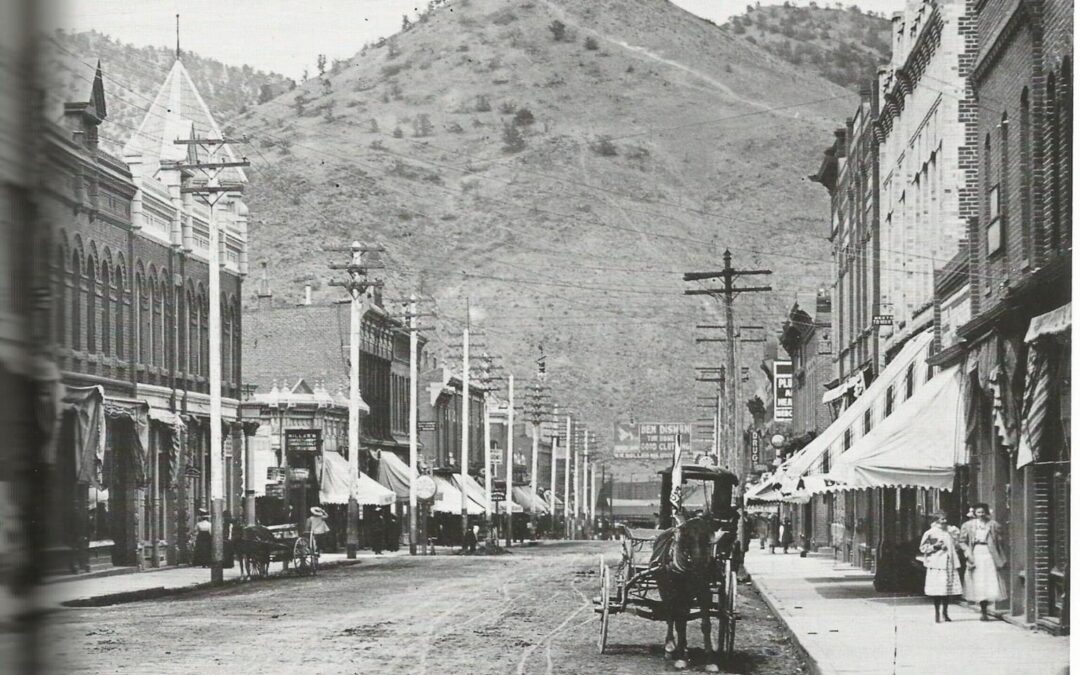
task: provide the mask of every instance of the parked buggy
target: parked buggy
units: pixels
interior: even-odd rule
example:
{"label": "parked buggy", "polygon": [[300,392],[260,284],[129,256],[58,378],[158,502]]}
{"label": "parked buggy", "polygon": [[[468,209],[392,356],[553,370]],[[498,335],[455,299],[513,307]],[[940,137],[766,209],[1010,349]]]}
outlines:
{"label": "parked buggy", "polygon": [[319,553],[313,533],[300,534],[296,524],[271,526],[254,525],[242,528],[239,542],[235,547],[237,557],[240,559],[242,572],[248,576],[267,577],[271,562],[281,561],[285,572],[293,562],[296,573],[302,575],[315,575],[318,569]]}
{"label": "parked buggy", "polygon": [[[701,620],[709,671],[717,667],[711,663],[711,622],[715,620],[715,649],[723,659],[733,653],[736,621],[736,572],[743,558],[737,535],[738,513],[732,502],[733,487],[738,484],[738,477],[727,471],[709,466],[683,465],[679,493],[684,495],[683,508],[676,510],[672,502],[672,468],[661,471],[660,530],[621,527],[622,558],[612,570],[600,556],[600,596],[594,599],[595,611],[601,617],[597,646],[601,654],[606,651],[610,618],[612,614],[631,613],[647,619],[668,622],[668,634],[665,643],[666,655],[676,659],[676,668],[685,667],[685,621]],[[695,560],[691,542],[696,535],[702,545]],[[673,634],[673,629],[678,631],[678,640]]]}

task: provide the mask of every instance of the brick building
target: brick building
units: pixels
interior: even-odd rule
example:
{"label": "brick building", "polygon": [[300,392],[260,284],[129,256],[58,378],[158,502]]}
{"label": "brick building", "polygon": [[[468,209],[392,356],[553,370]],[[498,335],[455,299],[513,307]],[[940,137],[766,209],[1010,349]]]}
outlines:
{"label": "brick building", "polygon": [[[176,165],[188,155],[172,143],[177,129],[201,136],[221,137],[220,130],[178,59],[120,160],[102,149],[97,128],[107,115],[106,81],[100,68],[87,74],[89,100],[64,104],[58,120],[44,129],[45,186],[41,193],[42,215],[54,224],[48,254],[51,280],[48,328],[54,357],[62,373],[65,394],[59,434],[55,488],[71,498],[55,500],[47,565],[75,570],[107,565],[154,566],[187,562],[196,509],[209,507],[209,463],[208,302],[222,304],[223,400],[226,510],[240,512],[242,451],[245,435],[237,417],[241,377],[239,305],[246,258],[246,209],[239,194],[228,195],[217,211],[223,249],[220,299],[208,299],[208,208],[180,194],[180,186],[193,177]],[[233,180],[246,180],[237,169]]]}
{"label": "brick building", "polygon": [[1060,632],[1068,632],[1069,492],[1069,353],[1071,341],[1071,135],[1073,3],[1064,1],[1024,2],[989,0],[977,4],[976,22],[979,48],[970,79],[978,104],[978,212],[969,219],[970,319],[956,328],[962,347],[941,353],[942,365],[963,358],[969,378],[965,396],[970,477],[963,490],[965,502],[986,501],[1007,533],[1009,599],[998,606],[1007,617]]}

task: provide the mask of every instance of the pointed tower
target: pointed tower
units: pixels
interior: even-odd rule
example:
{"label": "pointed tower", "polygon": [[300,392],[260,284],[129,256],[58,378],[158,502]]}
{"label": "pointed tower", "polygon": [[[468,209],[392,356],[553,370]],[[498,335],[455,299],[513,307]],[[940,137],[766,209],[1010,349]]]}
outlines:
{"label": "pointed tower", "polygon": [[[133,205],[133,226],[148,235],[197,258],[208,260],[208,209],[179,188],[185,181],[202,178],[202,174],[178,170],[177,164],[211,160],[236,161],[237,157],[229,143],[221,145],[213,157],[198,157],[193,145],[177,145],[176,140],[198,138],[222,139],[223,133],[181,59],[178,42],[176,59],[139,126],[124,146],[123,154],[140,189]],[[238,192],[222,200],[214,210],[221,231],[222,253],[221,259],[224,270],[243,276],[247,271],[247,208]],[[241,168],[230,168],[219,174],[222,182],[247,183],[247,176]],[[147,208],[150,200],[156,202],[155,208]],[[167,219],[160,216],[162,212],[170,214]]]}

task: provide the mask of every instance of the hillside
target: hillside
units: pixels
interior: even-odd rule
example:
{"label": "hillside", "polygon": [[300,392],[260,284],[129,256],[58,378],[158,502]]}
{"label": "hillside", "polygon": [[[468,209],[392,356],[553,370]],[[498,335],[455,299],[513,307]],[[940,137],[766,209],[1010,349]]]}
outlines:
{"label": "hillside", "polygon": [[[697,396],[716,386],[695,384],[693,365],[719,363],[721,343],[695,343],[695,323],[722,323],[718,302],[683,296],[683,271],[717,268],[727,246],[739,268],[773,268],[773,292],[741,296],[736,303],[737,322],[777,328],[798,293],[814,291],[828,279],[827,200],[822,188],[807,181],[834,129],[855,103],[853,93],[662,0],[460,0],[439,5],[405,30],[287,92],[288,81],[268,75],[283,93],[237,117],[248,98],[214,99],[222,80],[198,72],[197,57],[185,54],[185,62],[228,133],[249,135],[251,231],[251,268],[268,261],[277,303],[297,302],[310,282],[317,302],[337,300],[341,290],[326,285],[333,256],[323,249],[357,239],[385,245],[387,297],[421,291],[435,299],[433,350],[456,359],[467,295],[487,349],[515,370],[521,396],[542,343],[554,398],[583,414],[608,449],[615,417],[649,421],[693,421]],[[157,73],[101,38],[98,50],[68,47],[87,62],[103,61],[113,134],[125,139],[138,118],[121,118],[118,97],[145,106],[171,64],[172,50],[159,50]],[[744,399],[760,387],[760,344],[747,344],[740,354],[754,381],[744,386]],[[80,78],[63,69],[71,96],[86,96]],[[620,462],[617,473],[642,473],[644,467]],[[259,95],[255,79],[242,89]]]}
{"label": "hillside", "polygon": [[723,27],[742,40],[758,46],[796,66],[819,75],[832,82],[856,91],[874,75],[878,66],[888,62],[891,53],[889,20],[880,15],[864,12],[854,5],[844,9],[820,7],[812,4],[806,8],[787,5],[748,6],[745,14],[732,19]]}
{"label": "hillside", "polygon": [[[240,118],[235,130],[252,136],[252,261],[269,260],[279,302],[299,300],[304,283],[313,283],[318,300],[340,297],[338,289],[326,286],[328,255],[321,249],[357,238],[386,245],[388,295],[401,296],[416,288],[436,298],[442,350],[451,355],[468,296],[489,349],[513,365],[522,384],[542,342],[554,396],[582,412],[610,448],[611,422],[619,415],[645,421],[694,420],[694,364],[717,363],[719,344],[695,345],[694,322],[717,323],[717,303],[683,296],[682,271],[716,267],[724,247],[732,248],[737,266],[774,268],[774,293],[739,298],[738,321],[775,326],[798,292],[817,289],[828,272],[825,193],[805,179],[836,124],[855,102],[850,93],[661,0],[467,0],[440,7],[408,30],[362,52],[326,79],[311,81]],[[747,346],[742,357],[756,378],[760,353]]]}
{"label": "hillside", "polygon": [[[100,60],[107,85],[108,118],[101,131],[103,144],[109,151],[117,151],[136,129],[176,57],[174,47],[138,47],[122,43],[95,31],[72,33],[58,31],[51,36],[44,69],[50,79],[47,88],[51,112],[56,115],[65,101],[85,100],[89,93],[96,63]],[[235,117],[261,102],[267,101],[295,86],[292,81],[280,75],[254,70],[248,66],[234,67],[186,51],[183,55],[185,64],[201,94],[222,123]]]}

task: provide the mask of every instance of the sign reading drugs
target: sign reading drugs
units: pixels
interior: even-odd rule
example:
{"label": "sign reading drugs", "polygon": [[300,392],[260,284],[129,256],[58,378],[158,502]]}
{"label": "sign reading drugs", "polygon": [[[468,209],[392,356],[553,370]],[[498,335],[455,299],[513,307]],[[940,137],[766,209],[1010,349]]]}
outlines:
{"label": "sign reading drugs", "polygon": [[793,416],[793,398],[792,394],[793,382],[793,369],[790,361],[775,361],[773,365],[774,419],[778,421],[791,420]]}

